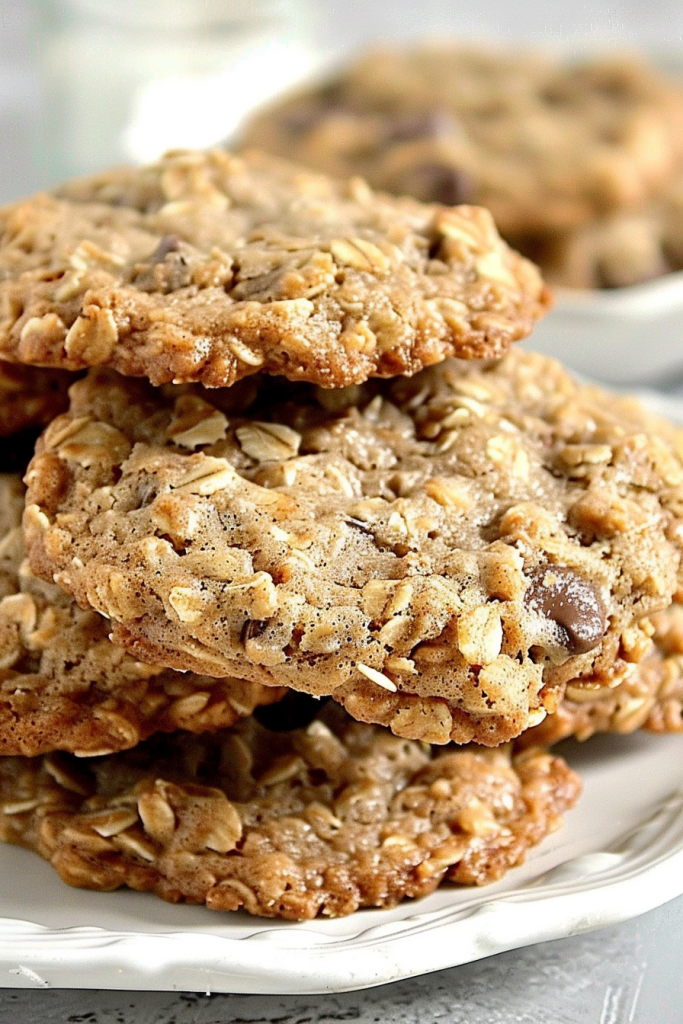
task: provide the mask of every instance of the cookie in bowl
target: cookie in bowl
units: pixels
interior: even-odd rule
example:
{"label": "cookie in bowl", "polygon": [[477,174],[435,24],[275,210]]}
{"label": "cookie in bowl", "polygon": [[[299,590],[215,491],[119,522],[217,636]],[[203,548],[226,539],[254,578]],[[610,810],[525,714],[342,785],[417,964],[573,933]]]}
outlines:
{"label": "cookie in bowl", "polygon": [[529,49],[448,42],[377,48],[342,67],[318,85],[279,100],[244,126],[242,141],[335,175],[361,174],[376,188],[433,202],[477,202],[491,210],[504,236],[518,238],[572,230],[612,211],[641,206],[666,188],[682,159],[683,90],[636,55],[606,54],[573,61]]}

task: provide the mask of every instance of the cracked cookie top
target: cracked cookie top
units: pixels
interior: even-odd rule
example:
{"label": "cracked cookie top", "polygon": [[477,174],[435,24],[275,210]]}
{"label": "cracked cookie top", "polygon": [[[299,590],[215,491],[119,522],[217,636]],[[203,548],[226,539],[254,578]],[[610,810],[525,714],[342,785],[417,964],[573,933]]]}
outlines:
{"label": "cracked cookie top", "polygon": [[352,62],[322,84],[279,101],[246,124],[243,141],[336,175],[362,174],[375,187],[429,201],[480,203],[491,210],[502,233],[518,237],[530,232],[568,230],[615,209],[638,206],[665,186],[682,154],[683,91],[635,55],[608,55],[570,62],[543,53],[445,42],[408,48],[379,48]]}
{"label": "cracked cookie top", "polygon": [[372,377],[411,374],[452,354],[465,358],[501,355],[513,340],[526,336],[550,303],[537,269],[502,242],[488,211],[472,206],[449,208],[376,194],[360,179],[340,182],[256,153],[239,157],[219,150],[204,152],[172,152],[151,166],[106,172],[0,210],[0,357],[18,362],[74,370],[106,364],[127,375],[147,377],[153,384],[199,382],[209,387],[227,386],[259,370],[332,388],[358,383]]}
{"label": "cracked cookie top", "polygon": [[132,747],[155,731],[189,730],[195,732],[227,727],[259,705],[277,700],[282,692],[259,684],[230,678],[221,680],[192,673],[180,673],[138,661],[109,640],[110,624],[95,612],[81,609],[58,587],[33,577],[25,561],[19,526],[24,503],[24,490],[18,475],[0,474],[0,656],[0,755],[32,756],[56,750],[67,750],[81,756],[100,755]]}
{"label": "cracked cookie top", "polygon": [[356,717],[389,726],[398,734],[439,743],[474,740],[492,745],[516,735],[554,709],[564,681],[580,677],[592,684],[616,683],[649,650],[649,634],[638,625],[644,617],[667,606],[678,589],[683,489],[680,432],[630,401],[576,383],[555,361],[517,350],[498,363],[477,367],[450,361],[416,376],[331,392],[264,376],[221,391],[169,387],[159,390],[99,369],[71,387],[72,409],[46,429],[29,469],[24,533],[32,568],[111,620],[114,640],[148,662],[220,677],[232,675],[321,695],[332,694]]}
{"label": "cracked cookie top", "polygon": [[0,838],[40,852],[69,885],[107,891],[126,885],[173,902],[203,903],[217,911],[243,910],[258,916],[296,920],[347,915],[362,907],[386,907],[432,892],[442,880],[479,885],[496,880],[524,859],[527,850],[561,825],[561,815],[576,802],[581,781],[561,759],[536,750],[511,758],[509,749],[440,751],[391,736],[386,730],[357,723],[330,704],[308,727],[285,734],[269,731],[250,718],[230,731],[213,735],[158,737],[125,754],[78,761],[64,754],[35,758],[0,758]]}

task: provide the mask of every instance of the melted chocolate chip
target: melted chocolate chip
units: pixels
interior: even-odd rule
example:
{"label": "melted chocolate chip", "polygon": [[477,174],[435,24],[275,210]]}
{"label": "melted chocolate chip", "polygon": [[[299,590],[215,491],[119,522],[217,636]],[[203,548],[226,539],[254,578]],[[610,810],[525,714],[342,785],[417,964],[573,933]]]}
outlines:
{"label": "melted chocolate chip", "polygon": [[386,142],[393,143],[415,141],[425,139],[442,139],[451,137],[457,130],[453,117],[447,111],[437,110],[422,111],[394,118],[389,121]]}
{"label": "melted chocolate chip", "polygon": [[168,254],[179,250],[180,244],[180,239],[178,235],[174,234],[167,234],[162,237],[156,248],[149,258],[149,262],[154,265],[163,262]]}
{"label": "melted chocolate chip", "polygon": [[254,716],[260,724],[275,732],[287,732],[308,726],[316,717],[326,702],[326,698],[320,699],[291,690],[282,700],[274,704],[261,706],[255,709]]}
{"label": "melted chocolate chip", "polygon": [[534,572],[525,596],[526,603],[537,612],[556,623],[561,633],[563,645],[571,655],[584,653],[597,647],[604,635],[607,625],[606,613],[600,597],[594,585],[567,566],[547,565]]}
{"label": "melted chocolate chip", "polygon": [[284,125],[288,133],[295,136],[303,136],[314,130],[324,122],[339,116],[351,115],[352,111],[349,107],[335,99],[325,101],[324,97],[313,99],[306,99],[289,109],[284,116]]}
{"label": "melted chocolate chip", "polygon": [[437,162],[430,162],[410,168],[403,173],[393,189],[393,191],[410,195],[424,202],[435,202],[450,206],[470,202],[474,197],[474,185],[466,174],[456,167]]}
{"label": "melted chocolate chip", "polygon": [[178,235],[169,234],[162,237],[154,251],[144,263],[137,264],[133,269],[132,282],[140,291],[168,293],[189,285],[191,278],[191,274],[184,256],[180,251],[181,240]]}

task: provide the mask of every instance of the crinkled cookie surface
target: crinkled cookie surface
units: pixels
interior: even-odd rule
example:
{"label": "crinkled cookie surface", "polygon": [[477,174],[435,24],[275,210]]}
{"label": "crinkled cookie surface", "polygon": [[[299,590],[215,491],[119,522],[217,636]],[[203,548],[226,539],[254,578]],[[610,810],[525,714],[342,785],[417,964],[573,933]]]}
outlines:
{"label": "crinkled cookie surface", "polygon": [[641,205],[665,186],[682,156],[683,90],[633,55],[609,55],[571,62],[531,51],[445,43],[398,49],[385,47],[368,53],[319,86],[285,99],[251,120],[244,132],[245,142],[336,175],[361,174],[375,187],[429,201],[481,203],[492,211],[502,232],[523,239],[526,234],[570,229],[611,211]]}
{"label": "crinkled cookie surface", "polygon": [[438,743],[473,740],[493,746],[520,733],[555,708],[567,679],[614,686],[647,652],[651,641],[641,619],[668,606],[679,585],[683,474],[680,432],[630,402],[578,384],[554,361],[518,350],[496,364],[473,368],[449,362],[410,379],[374,383],[344,392],[328,392],[265,377],[219,392],[170,388],[160,391],[100,370],[72,386],[72,410],[47,428],[29,469],[24,534],[33,570],[110,619],[114,640],[148,662],[219,677],[231,675],[320,695],[331,694],[359,719],[389,726],[397,734]]}
{"label": "crinkled cookie surface", "polygon": [[95,612],[82,610],[54,584],[47,584],[32,575],[24,560],[19,526],[23,509],[23,488],[17,475],[0,475],[0,524],[3,529],[0,541],[0,755],[36,755],[56,750],[67,750],[82,756],[94,756],[132,747],[153,732],[183,729],[198,732],[227,727],[259,705],[276,700],[282,691],[237,679],[218,679],[142,664],[108,639],[109,623]]}
{"label": "crinkled cookie surface", "polygon": [[219,151],[171,153],[152,166],[107,172],[9,206],[0,211],[0,355],[12,361],[76,370],[106,364],[125,374],[149,378],[155,384],[198,381],[209,387],[226,386],[258,370],[333,388],[360,382],[370,377],[409,374],[453,354],[465,358],[500,355],[511,342],[526,335],[549,305],[549,295],[536,268],[502,243],[488,211],[467,205],[453,209],[375,194],[362,180],[336,181],[257,153],[239,157]]}
{"label": "crinkled cookie surface", "polygon": [[157,737],[127,753],[78,762],[67,755],[48,755],[40,759],[0,758],[0,839],[37,850],[70,885],[104,891],[124,886],[154,893],[171,902],[205,903],[211,909],[295,920],[347,915],[360,907],[385,907],[432,892],[443,879],[471,885],[493,881],[524,859],[526,851],[561,824],[561,815],[577,800],[581,782],[562,760],[535,749],[511,759],[509,750],[485,751],[480,749],[434,752],[422,744],[395,738],[385,730],[355,722],[331,705],[306,728],[279,735],[249,719],[227,732],[212,735]]}

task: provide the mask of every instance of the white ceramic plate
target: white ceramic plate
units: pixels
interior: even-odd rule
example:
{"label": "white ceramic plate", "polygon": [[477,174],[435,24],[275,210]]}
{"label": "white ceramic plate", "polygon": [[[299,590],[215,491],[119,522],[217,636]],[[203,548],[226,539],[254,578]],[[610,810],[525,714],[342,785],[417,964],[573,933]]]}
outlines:
{"label": "white ceramic plate", "polygon": [[493,886],[480,889],[444,888],[422,901],[407,903],[392,911],[362,911],[346,919],[296,924],[266,921],[239,914],[223,916],[198,907],[168,905],[151,896],[125,891],[101,895],[67,888],[39,857],[14,847],[0,847],[0,984],[15,987],[67,987],[290,994],[360,989],[464,963],[508,949],[584,931],[633,917],[683,893],[683,735],[661,737],[640,734],[597,737],[586,745],[564,744],[563,753],[584,778],[585,790],[578,807],[567,815],[565,827],[531,853],[526,864]]}

